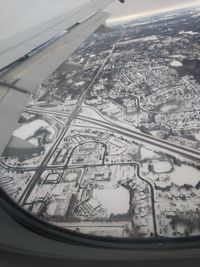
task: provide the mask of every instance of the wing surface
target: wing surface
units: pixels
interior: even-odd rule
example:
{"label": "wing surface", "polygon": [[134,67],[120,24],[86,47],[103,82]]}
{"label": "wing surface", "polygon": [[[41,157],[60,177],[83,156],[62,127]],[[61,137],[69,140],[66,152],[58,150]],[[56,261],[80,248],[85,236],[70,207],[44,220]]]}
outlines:
{"label": "wing surface", "polygon": [[104,23],[110,15],[102,10],[113,1],[109,0],[94,0],[58,18],[54,19],[26,32],[23,32],[11,38],[0,43],[0,67],[2,69],[0,76],[0,155],[2,155],[4,150],[17,126],[18,119],[23,111],[32,91],[38,88],[56,69],[62,65],[83,42]]}
{"label": "wing surface", "polygon": [[86,19],[100,10],[104,10],[113,0],[89,0],[86,3],[58,17],[52,19],[48,21],[30,29],[24,31],[15,35],[1,40],[0,43],[0,70],[4,68],[15,61],[26,55],[38,47],[59,35],[62,31],[66,31],[77,24],[82,22]]}

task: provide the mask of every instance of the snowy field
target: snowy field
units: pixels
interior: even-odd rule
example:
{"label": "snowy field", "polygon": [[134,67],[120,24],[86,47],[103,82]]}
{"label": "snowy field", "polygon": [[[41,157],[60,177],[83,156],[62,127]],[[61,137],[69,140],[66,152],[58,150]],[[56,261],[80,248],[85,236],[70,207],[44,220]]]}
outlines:
{"label": "snowy field", "polygon": [[129,195],[129,191],[125,189],[122,187],[121,187],[117,189],[109,189],[99,190],[97,189],[93,191],[93,195],[101,204],[103,209],[106,209],[107,213],[111,215],[112,214],[116,214],[114,215],[120,214],[124,214],[128,213],[129,207],[129,201],[130,197]]}
{"label": "snowy field", "polygon": [[173,166],[172,166],[171,162],[167,161],[154,161],[153,164],[153,169],[155,173],[169,173],[173,170]]}
{"label": "snowy field", "polygon": [[183,184],[188,184],[194,186],[198,185],[197,184],[200,180],[200,172],[196,168],[184,165],[180,166],[182,167],[175,167],[174,171],[170,174],[171,180],[174,183],[180,186],[185,185]]}

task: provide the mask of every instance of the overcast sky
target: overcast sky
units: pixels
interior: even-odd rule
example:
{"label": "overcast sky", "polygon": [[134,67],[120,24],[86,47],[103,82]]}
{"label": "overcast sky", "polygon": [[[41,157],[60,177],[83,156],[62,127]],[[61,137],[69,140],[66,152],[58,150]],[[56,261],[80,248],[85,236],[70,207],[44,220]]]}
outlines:
{"label": "overcast sky", "polygon": [[200,5],[200,0],[126,0],[126,5],[122,6],[117,2],[109,7],[108,10],[112,12],[113,14],[110,20],[112,21],[116,21],[132,17],[133,18],[138,16],[142,16],[164,11],[177,9],[195,5]]}
{"label": "overcast sky", "polygon": [[[35,25],[54,17],[60,14],[64,13],[73,8],[83,3],[90,1],[91,0],[0,0],[0,39]],[[124,18],[131,15],[145,14],[146,12],[150,12],[165,8],[173,8],[179,6],[188,5],[200,2],[199,0],[134,0],[126,0],[126,4],[122,5],[117,1],[107,10],[112,13],[111,19],[114,20]]]}

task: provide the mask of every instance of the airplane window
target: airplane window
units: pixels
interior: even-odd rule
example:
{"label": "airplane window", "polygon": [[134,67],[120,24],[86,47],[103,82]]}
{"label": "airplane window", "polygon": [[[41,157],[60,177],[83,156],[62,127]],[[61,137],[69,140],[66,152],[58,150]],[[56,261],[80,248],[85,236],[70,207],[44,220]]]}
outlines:
{"label": "airplane window", "polygon": [[25,210],[45,221],[62,228],[95,236],[130,238],[179,238],[200,235],[200,75],[200,8],[196,1],[169,1],[170,5],[154,4],[150,7],[149,1],[129,1],[124,4],[115,3],[107,10],[113,14],[107,21],[106,26],[102,26],[85,41],[68,60],[51,75],[48,80],[32,93],[28,103],[20,118],[11,140],[0,159],[0,186],[9,196]]}

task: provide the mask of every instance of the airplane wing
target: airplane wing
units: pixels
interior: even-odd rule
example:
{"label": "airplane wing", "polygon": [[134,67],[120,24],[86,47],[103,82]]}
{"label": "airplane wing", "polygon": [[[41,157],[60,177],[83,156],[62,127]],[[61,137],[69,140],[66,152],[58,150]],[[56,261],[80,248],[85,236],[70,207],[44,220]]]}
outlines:
{"label": "airplane wing", "polygon": [[12,135],[17,126],[18,119],[23,111],[32,91],[36,89],[43,82],[59,67],[64,63],[79,46],[83,42],[104,23],[109,16],[109,14],[103,11],[106,7],[115,0],[89,0],[88,2],[61,16],[55,18],[38,26],[22,32],[14,36],[4,39],[0,41],[0,154],[1,156]]}

